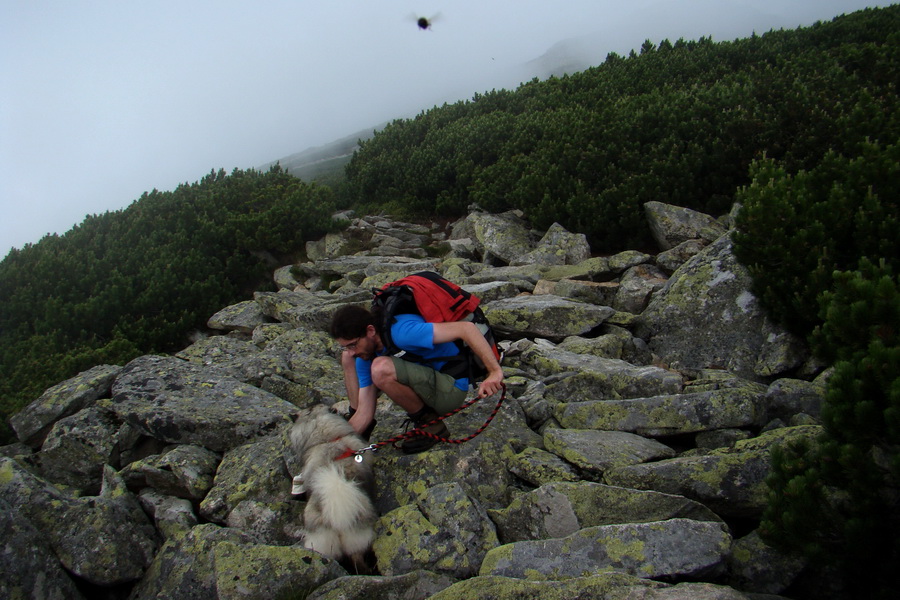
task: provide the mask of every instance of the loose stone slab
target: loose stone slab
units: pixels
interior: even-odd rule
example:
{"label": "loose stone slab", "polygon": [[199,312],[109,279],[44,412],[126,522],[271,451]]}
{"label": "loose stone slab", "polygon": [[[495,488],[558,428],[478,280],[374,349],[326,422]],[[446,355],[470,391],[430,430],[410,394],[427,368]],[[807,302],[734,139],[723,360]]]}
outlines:
{"label": "loose stone slab", "polygon": [[681,391],[683,385],[681,375],[655,366],[636,366],[624,360],[581,354],[539,344],[534,344],[527,347],[518,358],[521,365],[533,369],[544,378],[567,373],[572,375],[548,386],[546,397],[564,403],[599,400],[606,398],[637,398],[667,394],[676,394]]}
{"label": "loose stone slab", "polygon": [[720,573],[733,541],[723,524],[682,519],[671,519],[648,523],[613,525],[586,528],[564,538],[518,542],[498,547],[488,552],[482,564],[480,575],[495,575],[535,580],[557,580],[572,577],[582,577],[609,571],[618,571],[644,578],[678,577],[704,577]]}
{"label": "loose stone slab", "polygon": [[784,428],[766,432],[755,438],[736,442],[733,448],[712,451],[708,454],[700,456],[683,456],[658,462],[611,469],[604,474],[604,481],[609,484],[637,489],[655,490],[685,496],[701,502],[722,516],[759,517],[766,505],[768,488],[764,482],[771,469],[770,451],[772,447],[795,439],[812,438],[822,431],[820,426],[811,425]]}
{"label": "loose stone slab", "polygon": [[496,524],[499,537],[503,543],[565,537],[585,528],[616,524],[661,521],[674,518],[685,518],[700,521],[721,522],[721,518],[700,503],[677,495],[612,486],[584,481],[574,482],[559,481],[546,484],[528,493],[518,495],[506,509],[488,511]]}
{"label": "loose stone slab", "polygon": [[684,394],[675,394],[643,398],[578,402],[558,405],[555,416],[563,427],[622,431],[655,437],[730,428],[761,426],[763,413],[760,409],[762,394],[754,388],[735,388]]}
{"label": "loose stone slab", "polygon": [[544,434],[544,442],[547,449],[585,472],[598,475],[611,468],[625,466],[655,460],[674,457],[676,453],[673,449],[659,442],[626,432],[590,430],[560,429],[551,429]]}
{"label": "loose stone slab", "polygon": [[548,294],[537,296],[521,296],[493,301],[485,305],[484,312],[494,328],[502,334],[517,337],[539,337],[560,341],[569,335],[582,335],[601,325],[604,321],[615,313],[615,309],[575,301],[557,296]]}

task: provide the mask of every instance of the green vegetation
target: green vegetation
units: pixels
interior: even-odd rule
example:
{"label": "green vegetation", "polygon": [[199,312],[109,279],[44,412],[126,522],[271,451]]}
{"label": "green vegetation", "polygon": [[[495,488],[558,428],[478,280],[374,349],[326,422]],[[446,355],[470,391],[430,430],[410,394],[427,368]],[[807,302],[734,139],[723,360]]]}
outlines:
{"label": "green vegetation", "polygon": [[834,272],[834,290],[821,294],[824,322],[811,337],[819,355],[836,362],[822,416],[826,432],[814,444],[793,444],[773,454],[773,471],[769,479],[770,499],[760,530],[768,541],[805,555],[817,564],[835,567],[849,595],[856,598],[890,598],[896,594],[893,569],[900,559],[900,515],[896,509],[900,496],[900,290],[895,269],[882,260],[877,266],[863,258],[857,271]]}
{"label": "green vegetation", "polygon": [[830,151],[812,169],[791,175],[785,167],[770,159],[761,160],[752,166],[753,183],[737,192],[736,200],[743,205],[737,219],[735,253],[753,276],[754,292],[764,303],[772,316],[799,335],[807,336],[823,320],[818,311],[818,298],[833,287],[832,273],[836,270],[854,270],[861,258],[897,260],[900,255],[900,150],[896,134],[891,145],[883,146],[876,142],[862,141],[854,154],[847,156]]}
{"label": "green vegetation", "polygon": [[[840,145],[828,144],[827,151],[813,163],[795,164],[787,157],[762,157],[750,166],[751,183],[738,190],[735,200],[743,205],[736,220],[735,253],[753,276],[754,291],[773,318],[808,340],[816,356],[834,366],[822,414],[824,434],[813,443],[793,443],[774,453],[769,502],[760,530],[767,542],[802,554],[818,566],[832,568],[846,595],[861,598],[893,598],[892,567],[900,561],[900,519],[896,508],[900,499],[900,289],[896,275],[900,272],[900,135],[885,111],[896,111],[896,86],[887,103],[875,111],[867,97],[873,88],[862,89],[855,107],[836,118],[837,132],[847,132]],[[849,60],[862,54],[882,56],[877,61],[896,74],[900,37],[892,32],[881,45],[871,42],[835,53]],[[864,138],[852,135],[860,120],[885,125],[873,128]]]}
{"label": "green vegetation", "polygon": [[[91,216],[63,236],[47,236],[37,243],[11,252],[0,264],[0,414],[5,429],[8,416],[41,394],[46,388],[98,363],[122,364],[141,354],[182,349],[192,331],[203,328],[207,319],[224,306],[247,298],[253,290],[272,286],[272,253],[283,259],[302,250],[304,241],[318,238],[332,227],[333,197],[329,188],[306,184],[275,167],[266,173],[254,171],[212,172],[197,183],[179,186],[174,192],[148,192],[124,210]],[[7,439],[11,432],[0,430],[0,440]]]}
{"label": "green vegetation", "polygon": [[719,215],[730,208],[736,188],[749,183],[748,165],[765,155],[780,162],[790,172],[814,168],[828,151],[853,157],[867,139],[896,140],[900,130],[896,82],[898,67],[898,9],[868,10],[798,31],[780,31],[727,43],[714,43],[710,40],[646,43],[628,58],[611,54],[603,64],[575,75],[524,84],[517,90],[476,94],[472,100],[434,108],[408,120],[395,121],[363,143],[347,168],[349,202],[408,215],[462,215],[473,201],[488,211],[522,208],[537,227],[546,228],[556,220],[570,230],[585,233],[596,252],[614,252],[626,247],[650,247],[650,234],[641,210],[644,203],[654,199]]}

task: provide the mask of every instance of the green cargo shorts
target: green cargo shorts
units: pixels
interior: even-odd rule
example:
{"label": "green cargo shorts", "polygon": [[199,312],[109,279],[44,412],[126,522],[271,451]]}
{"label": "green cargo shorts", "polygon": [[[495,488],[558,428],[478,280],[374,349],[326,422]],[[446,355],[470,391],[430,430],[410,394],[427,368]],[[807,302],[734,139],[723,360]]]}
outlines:
{"label": "green cargo shorts", "polygon": [[466,398],[467,392],[456,387],[454,379],[450,376],[439,372],[428,366],[410,362],[396,357],[392,357],[397,376],[399,382],[412,388],[427,406],[432,407],[438,414],[444,414],[462,405]]}

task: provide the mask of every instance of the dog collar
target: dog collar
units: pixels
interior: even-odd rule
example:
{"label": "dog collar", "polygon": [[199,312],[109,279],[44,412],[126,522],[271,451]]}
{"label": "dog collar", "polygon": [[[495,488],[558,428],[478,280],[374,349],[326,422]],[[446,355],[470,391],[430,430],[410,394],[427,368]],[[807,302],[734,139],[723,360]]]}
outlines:
{"label": "dog collar", "polygon": [[356,450],[350,449],[348,449],[340,455],[334,458],[335,461],[339,461],[354,455],[356,452]]}

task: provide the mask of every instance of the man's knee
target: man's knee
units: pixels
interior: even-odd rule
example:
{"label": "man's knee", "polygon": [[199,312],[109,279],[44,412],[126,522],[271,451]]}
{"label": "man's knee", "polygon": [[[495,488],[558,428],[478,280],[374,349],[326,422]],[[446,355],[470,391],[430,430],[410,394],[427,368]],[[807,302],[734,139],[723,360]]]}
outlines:
{"label": "man's knee", "polygon": [[355,364],[356,358],[349,352],[342,352],[340,361],[343,369],[346,372],[351,369],[355,372]]}
{"label": "man's knee", "polygon": [[372,379],[376,386],[380,388],[385,383],[391,381],[396,380],[396,371],[391,357],[376,357],[372,364],[371,373]]}

